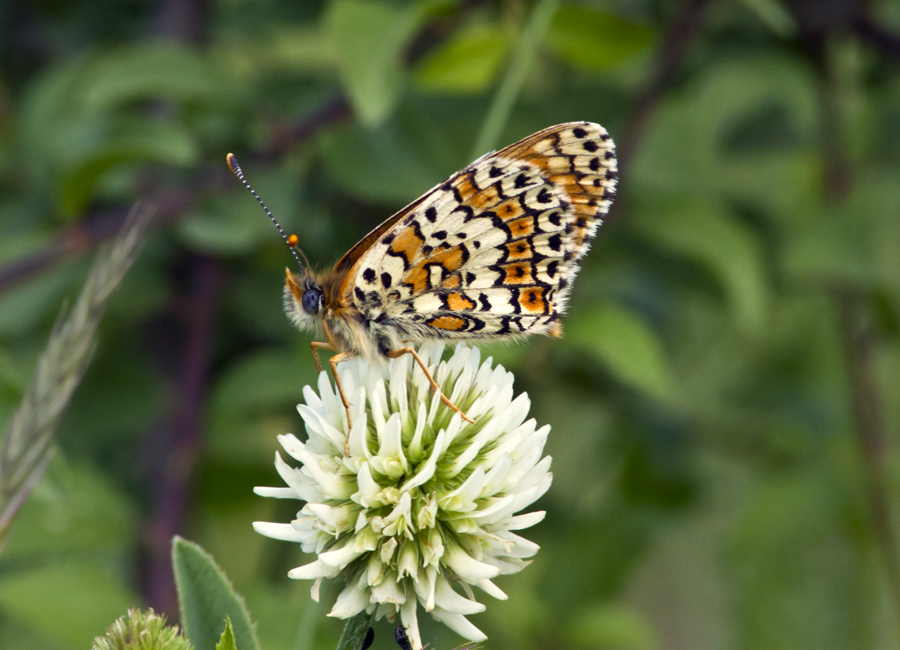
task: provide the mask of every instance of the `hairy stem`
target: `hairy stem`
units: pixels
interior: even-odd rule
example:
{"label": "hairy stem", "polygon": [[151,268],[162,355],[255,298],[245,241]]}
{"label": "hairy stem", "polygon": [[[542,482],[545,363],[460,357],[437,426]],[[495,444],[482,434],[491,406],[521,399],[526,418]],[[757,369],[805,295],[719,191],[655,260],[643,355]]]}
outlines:
{"label": "hairy stem", "polygon": [[49,461],[51,444],[57,426],[92,357],[96,330],[102,318],[107,302],[140,252],[145,228],[152,211],[146,207],[135,207],[114,242],[101,250],[80,294],[71,311],[57,321],[47,345],[38,362],[34,376],[13,418],[0,450],[0,546],[13,519],[40,478]]}

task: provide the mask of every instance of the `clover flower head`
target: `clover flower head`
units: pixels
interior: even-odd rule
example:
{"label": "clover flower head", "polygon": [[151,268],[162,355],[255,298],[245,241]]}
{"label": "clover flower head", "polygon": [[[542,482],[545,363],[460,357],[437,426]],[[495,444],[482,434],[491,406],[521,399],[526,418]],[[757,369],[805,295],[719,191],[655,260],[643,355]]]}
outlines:
{"label": "clover flower head", "polygon": [[[533,419],[525,420],[531,403],[525,393],[514,396],[512,374],[488,360],[480,364],[479,350],[459,345],[449,359],[441,362],[442,344],[426,344],[419,352],[444,394],[475,421],[471,425],[443,403],[409,355],[375,366],[358,357],[340,365],[341,381],[351,403],[352,427],[348,434],[345,409],[326,373],[320,373],[317,392],[305,386],[305,401],[298,407],[309,437],[304,443],[291,434],[278,437],[285,451],[301,465],[293,467],[276,454],[276,469],[288,487],[254,489],[258,495],[303,500],[305,504],[291,523],[253,523],[259,534],[300,543],[303,551],[318,555],[315,561],[289,571],[290,578],[315,580],[311,594],[316,601],[324,578],[339,578],[345,585],[329,615],[345,619],[364,611],[393,621],[398,614],[415,650],[422,648],[417,619],[418,607],[471,641],[482,641],[487,637],[465,617],[486,609],[474,599],[473,586],[500,600],[507,597],[491,580],[499,575],[519,572],[539,548],[514,532],[543,520],[544,512],[517,514],[544,494],[551,483],[550,457],[541,457],[550,426],[538,428]],[[344,453],[349,434],[349,454]]]}

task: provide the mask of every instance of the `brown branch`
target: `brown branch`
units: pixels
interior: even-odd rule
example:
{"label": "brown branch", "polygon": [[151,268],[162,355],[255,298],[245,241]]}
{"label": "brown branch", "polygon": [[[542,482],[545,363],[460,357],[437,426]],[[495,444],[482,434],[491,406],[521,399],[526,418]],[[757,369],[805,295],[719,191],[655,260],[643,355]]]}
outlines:
{"label": "brown branch", "polygon": [[674,74],[681,65],[692,41],[699,29],[711,0],[687,0],[683,10],[671,23],[667,29],[657,54],[653,72],[648,82],[637,99],[617,144],[617,154],[620,171],[628,165],[643,138],[657,106],[668,88]]}
{"label": "brown branch", "polygon": [[900,35],[895,34],[873,20],[869,13],[865,10],[852,23],[853,30],[864,43],[876,49],[882,54],[896,60],[900,60]]}
{"label": "brown branch", "polygon": [[[883,428],[881,402],[874,364],[876,341],[872,326],[866,319],[867,305],[861,288],[847,285],[834,288],[833,295],[838,316],[840,337],[845,357],[856,440],[860,451],[872,529],[886,568],[888,585],[894,605],[894,624],[900,639],[900,561],[898,557],[897,534],[893,523],[888,468],[889,444]],[[800,26],[810,26],[810,33],[800,33],[819,69],[822,118],[821,143],[825,177],[824,194],[831,203],[838,203],[846,199],[852,188],[853,176],[849,158],[843,153],[847,150],[844,123],[838,111],[842,103],[836,100],[840,91],[827,46],[830,39],[844,31],[845,25],[840,23],[832,24],[830,32],[812,20],[800,20]]]}
{"label": "brown branch", "polygon": [[[59,230],[48,245],[32,254],[23,257],[0,269],[0,294],[41,273],[60,262],[93,253],[98,246],[112,238],[123,226],[130,212],[128,207],[95,214]],[[156,227],[173,219],[185,211],[192,203],[194,197],[182,192],[174,192],[158,199],[149,199],[145,203],[154,209],[154,218],[151,228]]]}
{"label": "brown branch", "polygon": [[202,410],[206,395],[211,364],[212,336],[215,330],[215,317],[224,279],[223,266],[219,261],[205,257],[190,257],[183,274],[191,283],[177,306],[177,327],[173,335],[161,343],[178,365],[173,390],[175,401],[168,422],[159,428],[150,442],[157,446],[151,453],[158,474],[152,478],[156,496],[155,512],[145,525],[144,542],[148,556],[144,564],[144,593],[153,608],[174,617],[178,612],[170,555],[171,540],[175,534],[183,532],[183,522],[189,501],[203,440]]}
{"label": "brown branch", "polygon": [[842,287],[834,291],[839,317],[841,339],[844,350],[857,440],[865,468],[866,489],[874,534],[884,558],[888,580],[895,606],[896,623],[900,626],[900,564],[897,556],[898,540],[892,517],[892,506],[888,495],[891,491],[888,468],[889,445],[883,429],[879,389],[874,378],[876,374],[873,361],[876,350],[873,333],[864,320],[866,305],[857,288]]}

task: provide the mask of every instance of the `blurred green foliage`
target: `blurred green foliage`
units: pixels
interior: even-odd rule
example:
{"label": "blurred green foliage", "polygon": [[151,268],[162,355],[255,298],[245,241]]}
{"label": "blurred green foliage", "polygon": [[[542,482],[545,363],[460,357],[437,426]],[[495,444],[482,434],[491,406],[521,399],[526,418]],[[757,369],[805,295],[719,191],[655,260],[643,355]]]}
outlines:
{"label": "blurred green foliage", "polygon": [[[0,423],[9,422],[62,303],[76,296],[95,246],[138,198],[160,208],[146,248],[108,309],[95,359],[59,430],[57,458],[18,518],[0,558],[0,648],[83,649],[129,608],[151,606],[177,618],[168,549],[175,532],[202,544],[245,594],[264,650],[334,647],[342,625],[324,617],[336,592],[324,590],[321,606],[284,574],[305,561],[291,545],[256,535],[251,520],[287,521],[299,506],[254,497],[252,486],[279,484],[272,463],[278,435],[301,427],[293,407],[315,375],[306,335],[294,332],[281,311],[282,268],[292,262],[280,238],[223,164],[226,152],[235,151],[260,194],[318,267],[328,267],[381,220],[465,164],[517,50],[535,54],[497,147],[564,120],[592,120],[609,128],[623,157],[619,198],[576,282],[564,338],[486,347],[532,396],[534,417],[553,426],[554,485],[541,503],[548,519],[527,534],[543,546],[532,567],[499,583],[510,596],[473,619],[496,649],[892,648],[898,644],[897,526],[900,359],[900,7],[889,0],[562,1],[539,43],[520,42],[535,5],[527,0],[379,2],[358,0],[129,2],[75,0],[65,3],[12,1],[0,11]],[[460,642],[441,625],[426,622],[422,634],[440,649]],[[379,623],[373,650],[395,647],[389,624]]]}

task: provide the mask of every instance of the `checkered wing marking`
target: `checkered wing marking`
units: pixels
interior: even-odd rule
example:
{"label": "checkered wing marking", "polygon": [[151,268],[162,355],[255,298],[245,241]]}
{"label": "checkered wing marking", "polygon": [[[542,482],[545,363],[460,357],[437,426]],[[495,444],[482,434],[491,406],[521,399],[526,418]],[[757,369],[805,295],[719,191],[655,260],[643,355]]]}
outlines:
{"label": "checkered wing marking", "polygon": [[617,174],[613,143],[603,126],[582,122],[553,126],[472,163],[373,231],[377,236],[356,258],[343,284],[344,295],[369,321],[391,328],[413,341],[428,338],[494,338],[536,333],[559,335],[559,320],[565,309],[571,283],[614,196]]}

